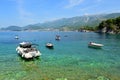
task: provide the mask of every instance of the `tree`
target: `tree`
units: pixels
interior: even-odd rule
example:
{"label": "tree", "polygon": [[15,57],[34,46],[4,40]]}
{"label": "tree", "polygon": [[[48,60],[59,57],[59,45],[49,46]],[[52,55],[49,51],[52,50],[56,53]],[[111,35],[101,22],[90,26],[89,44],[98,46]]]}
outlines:
{"label": "tree", "polygon": [[101,30],[106,27],[106,32],[108,32],[112,31],[116,33],[120,32],[120,17],[113,19],[109,19],[105,21],[102,21],[99,25],[97,29],[100,30]]}

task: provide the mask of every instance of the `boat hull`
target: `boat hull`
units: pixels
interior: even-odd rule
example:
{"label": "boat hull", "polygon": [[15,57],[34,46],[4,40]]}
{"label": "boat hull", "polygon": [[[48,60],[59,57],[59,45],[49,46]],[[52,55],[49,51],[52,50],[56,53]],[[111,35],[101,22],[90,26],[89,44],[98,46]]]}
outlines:
{"label": "boat hull", "polygon": [[38,50],[34,51],[27,52],[27,48],[25,52],[25,49],[18,47],[17,46],[16,50],[19,55],[23,58],[28,59],[39,57],[41,54]]}
{"label": "boat hull", "polygon": [[99,49],[103,47],[101,46],[90,45],[87,47]]}
{"label": "boat hull", "polygon": [[88,47],[92,48],[96,48],[99,49],[103,47],[103,46],[104,45],[95,43],[92,43],[88,44]]}
{"label": "boat hull", "polygon": [[53,44],[51,43],[47,43],[46,46],[47,48],[52,49],[53,49]]}
{"label": "boat hull", "polygon": [[55,48],[52,46],[46,46],[47,48],[51,49]]}

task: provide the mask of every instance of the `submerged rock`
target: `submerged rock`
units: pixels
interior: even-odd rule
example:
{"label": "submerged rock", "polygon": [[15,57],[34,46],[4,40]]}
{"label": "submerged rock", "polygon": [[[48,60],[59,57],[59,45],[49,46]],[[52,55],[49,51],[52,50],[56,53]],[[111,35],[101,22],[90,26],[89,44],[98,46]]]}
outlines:
{"label": "submerged rock", "polygon": [[99,76],[99,78],[98,76],[96,80],[111,80],[103,76]]}
{"label": "submerged rock", "polygon": [[97,80],[95,79],[87,79],[90,80]]}
{"label": "submerged rock", "polygon": [[55,80],[67,80],[67,78],[58,78]]}
{"label": "submerged rock", "polygon": [[97,78],[89,79],[87,80],[111,80],[103,76],[98,76]]}

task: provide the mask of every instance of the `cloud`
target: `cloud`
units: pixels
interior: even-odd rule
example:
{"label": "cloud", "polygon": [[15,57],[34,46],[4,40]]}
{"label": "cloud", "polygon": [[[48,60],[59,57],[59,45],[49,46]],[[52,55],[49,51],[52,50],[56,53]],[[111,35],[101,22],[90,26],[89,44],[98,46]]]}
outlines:
{"label": "cloud", "polygon": [[67,8],[71,8],[79,5],[85,0],[68,0],[69,4],[66,6],[64,7]]}

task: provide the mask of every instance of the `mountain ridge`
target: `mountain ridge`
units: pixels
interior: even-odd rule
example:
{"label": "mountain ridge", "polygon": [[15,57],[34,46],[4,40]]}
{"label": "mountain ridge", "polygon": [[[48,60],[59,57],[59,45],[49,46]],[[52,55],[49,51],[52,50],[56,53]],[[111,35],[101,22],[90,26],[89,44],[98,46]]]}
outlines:
{"label": "mountain ridge", "polygon": [[[93,27],[98,26],[101,21],[106,20],[111,18],[115,18],[120,16],[120,13],[111,13],[109,14],[103,14],[89,15],[79,16],[68,18],[62,18],[57,20],[45,22],[43,23],[38,23],[29,25],[19,28],[16,29],[19,30],[44,30],[48,29],[46,30],[51,30],[56,29],[61,30],[65,31],[63,30],[69,30],[67,31],[71,30],[75,30],[80,28],[81,27],[88,26]],[[3,29],[6,30],[13,30],[15,29],[10,29],[10,25],[9,27]]]}

